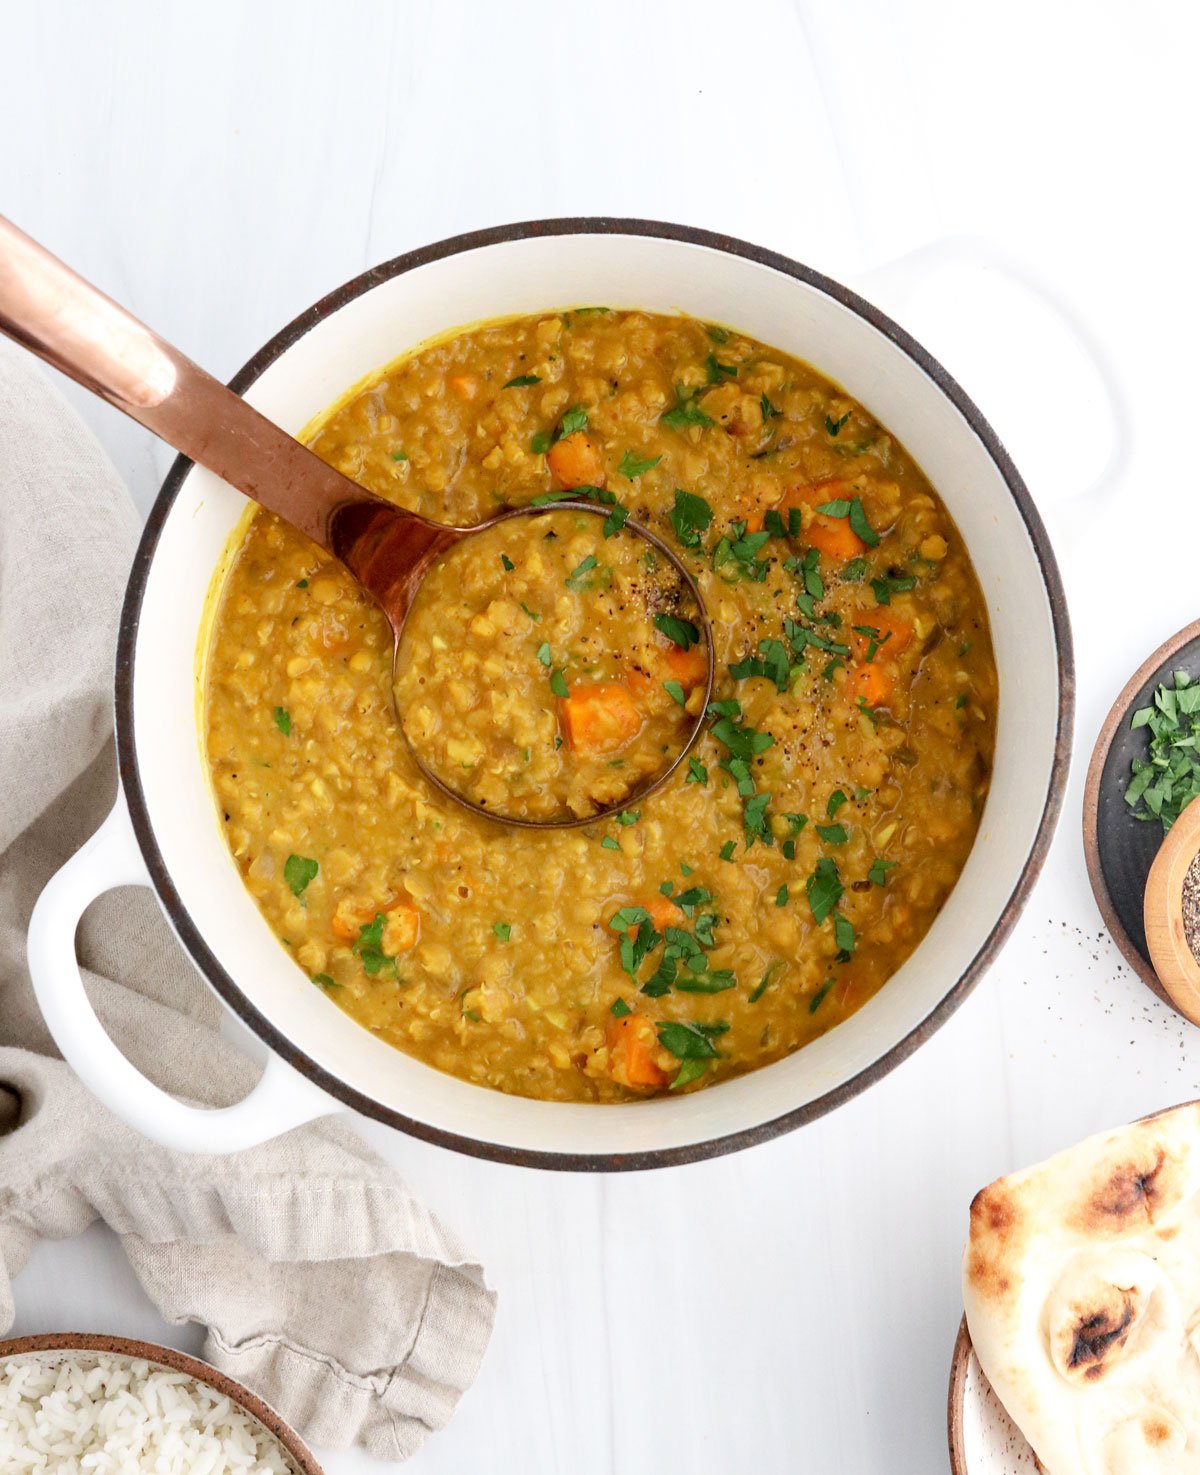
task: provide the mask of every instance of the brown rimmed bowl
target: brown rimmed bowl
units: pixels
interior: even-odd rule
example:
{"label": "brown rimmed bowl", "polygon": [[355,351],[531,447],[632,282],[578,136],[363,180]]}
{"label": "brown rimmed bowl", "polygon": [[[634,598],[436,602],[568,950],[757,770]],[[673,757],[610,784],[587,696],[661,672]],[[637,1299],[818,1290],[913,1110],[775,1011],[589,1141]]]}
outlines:
{"label": "brown rimmed bowl", "polygon": [[144,1341],[97,1334],[51,1333],[0,1341],[0,1363],[16,1358],[30,1358],[53,1363],[75,1353],[94,1353],[126,1361],[145,1361],[158,1367],[182,1373],[227,1398],[263,1426],[268,1435],[284,1450],[298,1475],[323,1475],[322,1467],[294,1430],[268,1405],[239,1382],[202,1361],[168,1347]]}
{"label": "brown rimmed bowl", "polygon": [[947,1426],[951,1475],[1037,1475],[1041,1468],[1032,1450],[1005,1410],[983,1372],[974,1353],[964,1317],[960,1327],[952,1356],[947,1413]]}
{"label": "brown rimmed bowl", "polygon": [[[1001,686],[993,782],[977,840],[957,885],[924,940],[890,982],[849,1020],[791,1057],[698,1092],[619,1107],[543,1102],[495,1093],[438,1071],[374,1038],[314,988],[278,943],[243,885],[217,822],[196,726],[195,652],[210,583],[245,506],[240,495],[183,459],[174,465],[151,514],[132,571],[121,626],[115,691],[121,798],[107,823],[49,884],[34,915],[28,955],[39,1002],[62,1052],[97,1096],[143,1133],[176,1148],[216,1152],[249,1145],[343,1104],[425,1139],[490,1159],[548,1168],[607,1171],[684,1163],[752,1145],[812,1121],[878,1081],[928,1039],[970,992],[1015,924],[1043,862],[1061,805],[1072,734],[1074,683],[1069,624],[1056,563],[1043,524],[1018,473],[980,411],[941,366],[902,329],[846,287],[792,260],[726,236],[662,223],[601,218],[533,222],[458,237],[389,261],[339,288],[274,337],[232,382],[257,407],[293,433],[379,364],[457,324],[580,304],[637,307],[726,323],[808,361],[843,386],[906,445],[940,494],[966,540],[987,602]],[[166,1095],[138,1073],[104,1034],[84,992],[72,943],[78,915],[98,892],[121,883],[149,885],[204,979],[270,1050],[264,1079],[244,1102],[223,1112],[199,1111]]]}

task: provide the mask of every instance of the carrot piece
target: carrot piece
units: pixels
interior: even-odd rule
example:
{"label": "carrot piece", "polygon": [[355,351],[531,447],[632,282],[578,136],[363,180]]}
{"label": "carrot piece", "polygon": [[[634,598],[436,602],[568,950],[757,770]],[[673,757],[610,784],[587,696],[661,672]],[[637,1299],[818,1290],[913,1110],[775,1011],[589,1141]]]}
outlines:
{"label": "carrot piece", "polygon": [[474,398],[477,391],[477,382],[473,377],[466,375],[455,375],[450,378],[449,382],[451,387],[458,396],[466,400],[470,400]]}
{"label": "carrot piece", "polygon": [[575,686],[561,702],[561,717],[568,741],[575,751],[585,754],[602,754],[616,751],[639,732],[642,726],[642,718],[626,686],[619,682],[598,682]]}
{"label": "carrot piece", "polygon": [[556,442],[547,453],[547,463],[559,490],[568,490],[587,485],[603,487],[607,478],[603,453],[583,431],[575,431]]}
{"label": "carrot piece", "polygon": [[[811,522],[803,531],[801,537],[805,543],[831,558],[844,563],[864,553],[866,545],[852,530],[847,519],[815,513]],[[834,480],[803,486],[794,486],[786,489],[779,505],[782,512],[794,506],[806,505],[812,508],[837,499],[845,493],[847,483]]]}
{"label": "carrot piece", "polygon": [[[879,633],[876,642],[875,661],[884,661],[896,658],[911,644],[915,634],[912,624],[898,613],[886,607],[882,607],[862,616],[858,622],[863,626],[876,629]],[[865,660],[873,638],[854,631],[851,635],[856,654],[860,660]]]}
{"label": "carrot piece", "polygon": [[[640,906],[649,913],[652,924],[658,932],[664,933],[667,927],[680,927],[685,921],[684,913],[677,905],[662,893],[657,891],[647,896],[639,899],[635,904]],[[627,930],[631,936],[636,936],[639,924],[631,924]]]}
{"label": "carrot piece", "polygon": [[381,939],[383,951],[391,955],[411,949],[418,941],[420,929],[420,912],[407,899],[389,904],[379,904],[372,898],[360,896],[343,896],[336,905],[330,925],[334,936],[345,942],[356,942],[362,927],[370,924],[378,913],[384,913],[385,923]]}
{"label": "carrot piece", "polygon": [[851,694],[856,703],[861,699],[871,708],[886,706],[894,692],[895,682],[893,674],[878,661],[858,667],[852,674],[848,683]]}
{"label": "carrot piece", "polygon": [[702,646],[697,643],[686,650],[672,643],[669,649],[665,652],[664,661],[672,677],[680,682],[685,689],[690,689],[703,683],[708,673],[708,661],[706,652]]}
{"label": "carrot piece", "polygon": [[331,932],[342,941],[351,942],[357,940],[361,927],[370,923],[379,909],[372,898],[357,896],[344,896],[337,902],[331,921]]}
{"label": "carrot piece", "polygon": [[640,1014],[631,1013],[620,1018],[610,1017],[606,1029],[606,1041],[609,1051],[609,1071],[615,1080],[628,1087],[657,1089],[667,1085],[668,1074],[658,1065],[655,1056],[659,1048],[653,1023]]}
{"label": "carrot piece", "polygon": [[402,900],[385,912],[386,919],[382,934],[382,951],[393,956],[412,949],[419,939],[421,917],[418,908]]}

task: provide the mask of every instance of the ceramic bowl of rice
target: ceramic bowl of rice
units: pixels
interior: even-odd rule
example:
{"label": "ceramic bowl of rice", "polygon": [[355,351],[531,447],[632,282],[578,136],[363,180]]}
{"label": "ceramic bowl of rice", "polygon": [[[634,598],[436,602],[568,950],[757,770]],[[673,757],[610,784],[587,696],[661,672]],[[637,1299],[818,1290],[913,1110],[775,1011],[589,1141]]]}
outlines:
{"label": "ceramic bowl of rice", "polygon": [[0,1471],[5,1475],[206,1475],[323,1475],[312,1453],[275,1412],[243,1386],[201,1361],[156,1344],[103,1336],[55,1334],[0,1342]]}

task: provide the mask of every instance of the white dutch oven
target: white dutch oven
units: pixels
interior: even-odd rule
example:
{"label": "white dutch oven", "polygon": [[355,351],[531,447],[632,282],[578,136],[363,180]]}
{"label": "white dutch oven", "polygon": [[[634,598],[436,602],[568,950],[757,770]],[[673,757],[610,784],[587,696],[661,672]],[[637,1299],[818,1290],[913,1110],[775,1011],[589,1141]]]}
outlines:
{"label": "white dutch oven", "polygon": [[[373,1038],[313,987],[274,938],[243,885],[222,837],[199,743],[194,672],[197,637],[212,572],[245,505],[242,496],[190,462],[178,461],[158,497],[136,557],[123,613],[116,679],[116,715],[121,795],[107,823],[47,886],[30,925],[30,964],[39,1001],[62,1052],[99,1099],[149,1137],[184,1150],[223,1151],[255,1143],[345,1104],[429,1140],[500,1160],[563,1168],[618,1169],[686,1161],[748,1145],[813,1119],[865,1088],[910,1054],[962,1001],[1013,925],[1045,855],[1065,784],[1073,704],[1070,634],[1057,568],[1041,521],[1012,463],[981,415],[940,366],[896,325],[848,290],[794,262],[737,241],[689,229],[634,221],[572,220],[502,228],[441,243],[375,268],[319,303],[270,342],[233,382],[259,410],[294,433],[359,378],[411,345],[460,323],[578,303],[630,306],[724,321],[806,360],[840,383],[903,441],[939,491],[967,541],[988,605],[1001,683],[995,771],[978,838],[958,884],[926,937],[895,978],[851,1019],[785,1061],[693,1094],[619,1108],[547,1103],[500,1095],[441,1073]],[[97,893],[127,883],[151,886],[198,971],[271,1051],[263,1079],[242,1104],[209,1112],[174,1100],[138,1073],[105,1035],[84,993],[72,941],[79,915]]]}

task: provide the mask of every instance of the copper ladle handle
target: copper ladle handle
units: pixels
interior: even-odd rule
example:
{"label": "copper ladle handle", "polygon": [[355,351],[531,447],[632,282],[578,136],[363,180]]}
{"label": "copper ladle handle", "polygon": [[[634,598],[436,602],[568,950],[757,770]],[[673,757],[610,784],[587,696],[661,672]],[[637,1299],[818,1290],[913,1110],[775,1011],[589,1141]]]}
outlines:
{"label": "copper ladle handle", "polygon": [[[344,477],[0,215],[0,331],[139,422],[169,444],[291,524],[346,564],[396,623],[390,604],[399,592],[399,571],[409,565],[427,566],[429,559],[462,535],[395,508]],[[386,571],[381,568],[381,540],[387,544]],[[380,586],[385,572],[391,586]]]}

